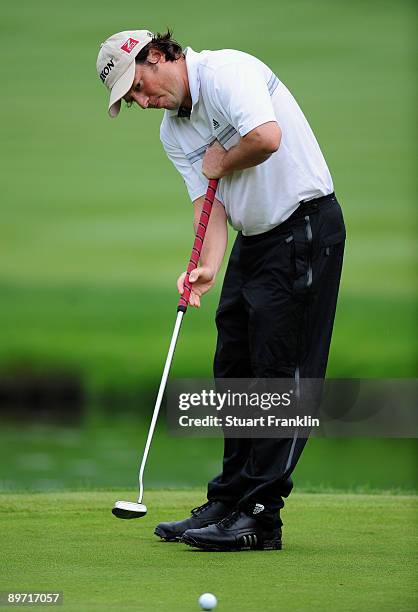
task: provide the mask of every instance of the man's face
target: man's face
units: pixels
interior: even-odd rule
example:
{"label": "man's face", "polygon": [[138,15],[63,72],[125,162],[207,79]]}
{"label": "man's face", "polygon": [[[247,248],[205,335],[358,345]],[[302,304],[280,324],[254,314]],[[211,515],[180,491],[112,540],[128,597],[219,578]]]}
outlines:
{"label": "man's face", "polygon": [[157,50],[152,49],[149,53],[147,62],[143,64],[136,64],[134,81],[130,90],[124,97],[124,101],[137,103],[142,109],[151,108],[163,108],[171,110],[175,110],[184,105],[189,94],[188,89],[187,74],[184,61],[179,60],[174,62],[166,60],[164,54]]}

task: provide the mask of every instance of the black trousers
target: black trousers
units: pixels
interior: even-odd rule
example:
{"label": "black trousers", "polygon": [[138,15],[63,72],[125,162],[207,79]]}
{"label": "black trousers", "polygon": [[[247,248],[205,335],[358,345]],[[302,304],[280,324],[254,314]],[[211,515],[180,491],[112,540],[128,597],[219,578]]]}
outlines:
{"label": "black trousers", "polygon": [[[342,267],[345,238],[345,228],[342,212],[335,194],[300,204],[298,209],[281,225],[265,233],[249,237],[238,234],[228,264],[216,317],[218,336],[214,365],[214,378],[324,378],[326,370]],[[255,504],[260,503],[266,508],[263,515],[277,521],[277,514],[284,504],[283,499],[289,495],[293,486],[291,476],[307,440],[297,436],[297,430],[292,438],[271,439],[249,438],[242,439],[224,438],[223,472],[208,483],[208,499],[217,499],[251,512]]]}

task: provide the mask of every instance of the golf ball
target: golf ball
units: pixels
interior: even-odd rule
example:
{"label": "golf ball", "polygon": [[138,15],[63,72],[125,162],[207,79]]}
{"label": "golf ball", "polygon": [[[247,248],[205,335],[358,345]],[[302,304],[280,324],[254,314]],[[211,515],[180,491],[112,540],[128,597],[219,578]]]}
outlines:
{"label": "golf ball", "polygon": [[217,600],[216,596],[211,593],[203,593],[199,598],[198,602],[200,606],[203,610],[211,610],[215,608],[217,604]]}

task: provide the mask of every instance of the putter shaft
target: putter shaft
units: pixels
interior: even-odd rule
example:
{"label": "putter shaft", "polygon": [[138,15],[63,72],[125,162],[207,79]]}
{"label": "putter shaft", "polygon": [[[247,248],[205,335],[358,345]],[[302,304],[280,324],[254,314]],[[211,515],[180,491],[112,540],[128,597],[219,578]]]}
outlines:
{"label": "putter shaft", "polygon": [[139,492],[138,503],[142,503],[143,495],[143,477],[149,451],[160,409],[174,353],[181,325],[184,313],[183,311],[178,311],[174,329],[171,340],[168,353],[166,360],[158,393],[150,426],[142,459],[139,472]]}

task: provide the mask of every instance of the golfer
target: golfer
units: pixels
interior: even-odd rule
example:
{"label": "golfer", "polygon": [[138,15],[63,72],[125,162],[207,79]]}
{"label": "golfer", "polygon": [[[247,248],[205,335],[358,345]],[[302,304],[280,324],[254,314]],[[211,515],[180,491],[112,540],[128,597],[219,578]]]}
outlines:
{"label": "golfer", "polygon": [[[326,370],[343,259],[345,231],[342,213],[334,192],[332,178],[317,141],[301,109],[278,75],[256,57],[232,49],[196,52],[190,47],[182,49],[168,30],[163,36],[142,29],[114,34],[101,45],[97,61],[98,76],[110,91],[109,114],[115,118],[123,102],[146,109],[165,109],[159,133],[166,154],[182,176],[193,204],[194,224],[198,223],[209,179],[220,179],[199,265],[189,276],[193,287],[189,305],[199,307],[203,295],[214,285],[227,247],[227,222],[238,232],[229,262],[216,315],[218,335],[214,366],[215,378],[324,378]],[[292,438],[225,438],[222,473],[208,483],[207,502],[193,510],[190,517],[180,521],[162,523],[156,527],[155,534],[167,541],[180,541],[207,550],[281,549],[281,510],[293,487],[291,476],[307,440],[295,432]],[[184,273],[178,278],[178,290],[183,292]]]}

